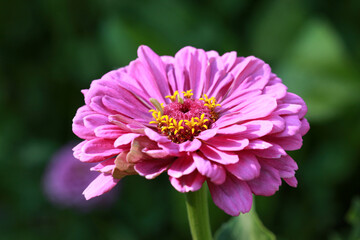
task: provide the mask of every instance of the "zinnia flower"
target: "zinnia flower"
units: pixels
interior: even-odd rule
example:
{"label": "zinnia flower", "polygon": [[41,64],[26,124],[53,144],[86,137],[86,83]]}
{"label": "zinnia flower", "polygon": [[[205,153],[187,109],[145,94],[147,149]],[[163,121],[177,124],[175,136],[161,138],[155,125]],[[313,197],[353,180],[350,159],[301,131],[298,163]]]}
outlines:
{"label": "zinnia flower", "polygon": [[87,202],[81,195],[81,193],[88,184],[97,176],[97,172],[89,172],[89,165],[81,162],[74,158],[72,150],[74,143],[68,143],[55,152],[51,160],[44,173],[43,185],[44,187],[44,192],[48,199],[54,204],[60,207],[73,208],[83,211],[89,211],[94,208],[101,205],[102,207],[111,205],[116,199],[115,193],[103,195],[100,197]]}
{"label": "zinnia flower", "polygon": [[127,175],[138,174],[150,180],[166,171],[173,187],[180,192],[198,191],[206,181],[215,204],[230,215],[248,212],[251,208],[253,194],[268,196],[273,195],[279,188],[282,179],[292,187],[298,186],[294,175],[298,165],[285,151],[299,149],[302,145],[302,136],[309,130],[309,124],[304,117],[307,111],[304,101],[297,95],[287,92],[287,88],[271,70],[268,64],[255,57],[238,57],[235,51],[219,56],[218,52],[186,47],[180,50],[175,56],[159,56],[146,46],[140,46],[138,50],[138,58],[125,67],[107,73],[101,79],[93,81],[89,89],[83,91],[85,98],[85,105],[79,108],[73,121],[73,130],[75,134],[85,140],[74,148],[74,156],[84,162],[99,162],[91,169],[100,173],[83,193],[87,199],[100,195],[114,187],[121,178]]}

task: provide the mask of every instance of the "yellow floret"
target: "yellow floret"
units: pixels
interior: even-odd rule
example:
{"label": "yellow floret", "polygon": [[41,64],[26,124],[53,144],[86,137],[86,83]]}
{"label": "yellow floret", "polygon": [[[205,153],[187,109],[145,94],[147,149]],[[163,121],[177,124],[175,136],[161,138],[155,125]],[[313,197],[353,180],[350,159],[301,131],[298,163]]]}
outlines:
{"label": "yellow floret", "polygon": [[194,134],[195,128],[196,125],[197,127],[198,123],[194,121],[194,118],[191,118],[190,122],[189,120],[185,120],[185,125],[187,125],[191,130],[192,134]]}
{"label": "yellow floret", "polygon": [[183,120],[180,120],[178,123],[174,118],[173,121],[173,125],[169,127],[172,128],[175,130],[174,132],[175,136],[181,129],[184,129],[183,125],[182,127]]}
{"label": "yellow floret", "polygon": [[207,129],[208,128],[206,124],[205,123],[210,120],[208,119],[204,119],[205,115],[206,114],[202,114],[200,118],[196,117],[195,116],[195,120],[197,120],[197,125],[201,127],[203,127]]}
{"label": "yellow floret", "polygon": [[169,95],[164,98],[169,98],[172,102],[176,102],[175,101],[177,98],[178,93],[179,95],[178,91],[175,91],[173,95]]}
{"label": "yellow floret", "polygon": [[193,96],[192,90],[187,90],[186,92],[184,91],[182,92],[184,97],[190,99],[191,97],[192,96]]}
{"label": "yellow floret", "polygon": [[150,110],[152,113],[152,115],[155,120],[155,121],[148,122],[151,124],[160,124],[161,122],[162,117],[162,113],[159,111],[154,110]]}

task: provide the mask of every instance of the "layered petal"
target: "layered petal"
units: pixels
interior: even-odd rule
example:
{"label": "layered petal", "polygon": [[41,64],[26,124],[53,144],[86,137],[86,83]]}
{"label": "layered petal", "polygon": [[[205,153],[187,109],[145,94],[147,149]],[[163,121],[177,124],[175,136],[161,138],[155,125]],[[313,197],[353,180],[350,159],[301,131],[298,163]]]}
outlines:
{"label": "layered petal", "polygon": [[226,170],[228,171],[239,179],[244,181],[251,180],[257,178],[260,174],[261,166],[255,155],[246,152],[244,153],[239,154],[239,160],[238,162],[234,164],[230,164],[225,166]]}
{"label": "layered petal", "polygon": [[259,177],[250,181],[248,181],[248,185],[250,186],[252,192],[257,195],[267,196],[271,196],[272,195],[277,191],[279,190],[279,186],[281,185],[281,180],[280,175],[278,170],[266,164],[262,164],[260,173]]}
{"label": "layered petal", "polygon": [[250,188],[247,183],[236,178],[230,175],[228,175],[225,182],[221,185],[217,185],[212,183],[208,183],[209,189],[213,200],[216,205],[225,212],[230,215],[235,216],[239,215],[241,213],[246,213],[250,211],[252,204],[252,193]]}
{"label": "layered petal", "polygon": [[169,178],[170,182],[175,189],[180,192],[188,192],[192,191],[193,192],[199,190],[202,186],[206,178],[203,175],[196,171],[195,171],[190,174],[182,176],[178,178],[177,178],[170,176]]}
{"label": "layered petal", "polygon": [[87,200],[91,199],[92,198],[103,194],[109,191],[114,187],[115,187],[119,180],[112,177],[112,175],[110,174],[101,173],[84,191],[83,194]]}
{"label": "layered petal", "polygon": [[200,173],[204,176],[208,178],[212,182],[216,183],[217,184],[222,184],[225,180],[226,176],[226,172],[224,168],[220,165],[209,160],[201,154],[193,153],[192,156],[196,167],[199,172]]}

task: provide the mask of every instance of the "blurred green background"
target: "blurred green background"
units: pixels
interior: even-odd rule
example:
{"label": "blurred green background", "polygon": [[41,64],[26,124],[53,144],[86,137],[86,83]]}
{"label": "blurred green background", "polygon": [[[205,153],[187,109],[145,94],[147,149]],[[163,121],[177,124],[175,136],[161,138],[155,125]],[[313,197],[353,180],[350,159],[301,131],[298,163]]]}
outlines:
{"label": "blurred green background", "polygon": [[[356,197],[360,195],[360,93],[360,0],[335,1],[287,0],[249,0],[175,1],[165,0],[155,1],[77,0],[38,0],[30,1],[18,0],[4,1],[0,3],[0,157],[1,163],[0,186],[0,239],[142,239],[190,239],[183,196],[173,189],[165,175],[151,181],[133,176],[122,181],[122,187],[117,189],[119,197],[117,203],[110,208],[100,208],[87,212],[57,207],[45,198],[42,186],[43,174],[54,152],[69,141],[77,139],[71,130],[71,121],[77,108],[84,104],[81,89],[88,88],[91,81],[101,77],[104,73],[127,64],[136,57],[136,49],[141,44],[146,44],[160,55],[172,55],[184,46],[188,45],[209,50],[216,50],[220,53],[235,50],[242,56],[254,55],[268,62],[289,88],[293,92],[304,98],[309,108],[307,117],[312,128],[304,138],[304,145],[301,150],[291,153],[300,166],[296,176],[300,184],[296,190],[284,184],[276,195],[269,197],[256,197],[257,211],[264,224],[281,239],[359,239],[360,225],[359,215],[360,204]],[[213,231],[229,218],[210,201],[210,212]]]}

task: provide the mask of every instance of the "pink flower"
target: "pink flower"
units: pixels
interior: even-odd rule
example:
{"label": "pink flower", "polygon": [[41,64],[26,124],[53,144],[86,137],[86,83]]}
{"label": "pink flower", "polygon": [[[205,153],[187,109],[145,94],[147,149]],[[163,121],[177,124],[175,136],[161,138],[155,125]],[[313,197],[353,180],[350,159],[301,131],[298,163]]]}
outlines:
{"label": "pink flower", "polygon": [[[71,142],[60,148],[53,156],[44,173],[43,185],[44,187],[44,192],[50,202],[60,207],[74,208],[83,211],[89,211],[100,206],[103,208],[112,205],[115,201],[117,199],[114,193],[105,195],[90,201],[86,201],[81,195],[81,193],[86,186],[90,183],[97,174],[96,172],[89,172],[88,164],[78,161],[73,156],[72,148],[75,143]],[[94,166],[94,163],[89,165]]]}
{"label": "pink flower", "polygon": [[101,79],[93,81],[89,90],[84,90],[85,105],[78,110],[73,121],[73,132],[85,141],[74,148],[74,156],[84,162],[99,162],[92,170],[101,173],[83,193],[87,199],[100,195],[114,187],[121,178],[127,175],[138,174],[148,179],[152,179],[166,171],[173,187],[180,192],[198,191],[206,180],[215,204],[229,214],[234,216],[249,211],[252,206],[252,194],[270,196],[278,190],[282,179],[292,187],[298,186],[294,175],[298,165],[285,151],[299,149],[302,145],[302,137],[309,129],[309,124],[304,117],[307,111],[304,101],[297,95],[287,92],[287,88],[264,61],[254,57],[238,57],[235,51],[219,56],[218,52],[185,47],[174,56],[159,56],[145,45],[138,48],[138,58],[125,67],[105,74]]}

